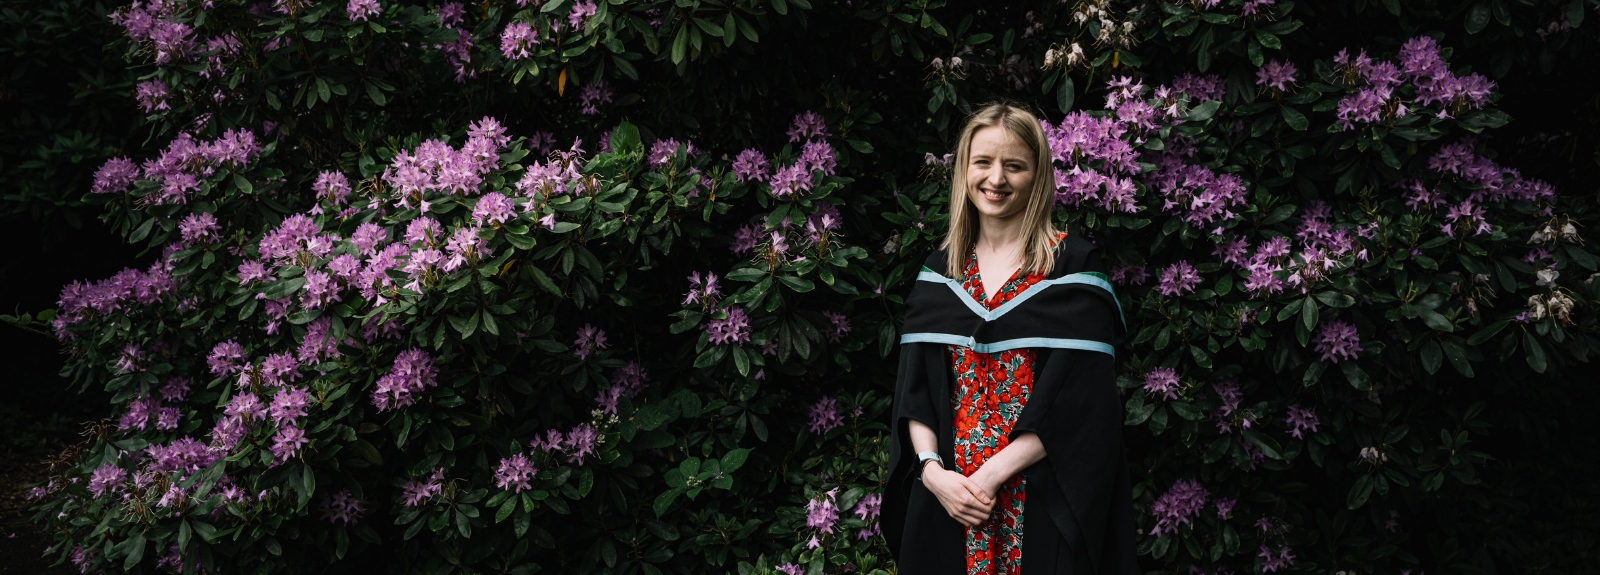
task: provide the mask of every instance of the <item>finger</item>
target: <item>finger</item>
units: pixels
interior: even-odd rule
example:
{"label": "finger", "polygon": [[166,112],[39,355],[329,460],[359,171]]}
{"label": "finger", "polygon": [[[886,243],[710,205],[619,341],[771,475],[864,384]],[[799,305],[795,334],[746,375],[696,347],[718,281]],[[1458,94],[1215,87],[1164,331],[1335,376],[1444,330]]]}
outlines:
{"label": "finger", "polygon": [[960,476],[961,483],[977,500],[987,503],[991,500],[986,492],[976,482],[965,476]]}

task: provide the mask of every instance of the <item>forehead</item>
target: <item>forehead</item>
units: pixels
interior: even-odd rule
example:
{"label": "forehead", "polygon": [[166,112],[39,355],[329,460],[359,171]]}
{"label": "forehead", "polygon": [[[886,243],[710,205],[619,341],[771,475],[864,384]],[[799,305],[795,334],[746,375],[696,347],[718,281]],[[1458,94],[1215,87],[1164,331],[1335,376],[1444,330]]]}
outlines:
{"label": "forehead", "polygon": [[975,132],[971,144],[971,156],[993,156],[1025,158],[1032,155],[1027,145],[1011,131],[1000,125],[982,127]]}

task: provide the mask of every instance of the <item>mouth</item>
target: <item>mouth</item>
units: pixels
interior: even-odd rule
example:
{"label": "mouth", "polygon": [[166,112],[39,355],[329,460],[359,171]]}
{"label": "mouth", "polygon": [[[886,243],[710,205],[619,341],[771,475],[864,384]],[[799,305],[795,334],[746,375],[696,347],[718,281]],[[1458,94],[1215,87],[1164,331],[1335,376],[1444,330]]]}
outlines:
{"label": "mouth", "polygon": [[981,196],[990,201],[995,202],[1003,201],[1011,196],[1014,193],[1010,191],[1002,191],[990,189],[980,189],[979,191]]}

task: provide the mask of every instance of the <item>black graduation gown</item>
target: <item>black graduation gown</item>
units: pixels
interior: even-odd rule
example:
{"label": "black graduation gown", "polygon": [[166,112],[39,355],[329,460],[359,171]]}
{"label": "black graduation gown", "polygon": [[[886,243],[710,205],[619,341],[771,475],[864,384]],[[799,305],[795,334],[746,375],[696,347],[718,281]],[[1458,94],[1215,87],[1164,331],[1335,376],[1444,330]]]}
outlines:
{"label": "black graduation gown", "polygon": [[1047,457],[1025,470],[1027,510],[1024,515],[1022,574],[1129,575],[1136,573],[1133,510],[1121,430],[1123,411],[1113,376],[1114,345],[1125,336],[1125,326],[1098,252],[1088,241],[1068,235],[1051,274],[998,309],[988,312],[945,274],[945,252],[932,253],[909,295],[897,377],[889,465],[881,518],[884,537],[896,555],[900,575],[956,575],[965,573],[964,527],[948,515],[935,496],[922,485],[908,426],[914,418],[938,432],[938,451],[946,465],[954,461],[951,398],[953,374],[946,344],[964,345],[985,353],[1025,347],[1036,349],[1033,388],[1011,436],[1034,431],[1042,441]]}

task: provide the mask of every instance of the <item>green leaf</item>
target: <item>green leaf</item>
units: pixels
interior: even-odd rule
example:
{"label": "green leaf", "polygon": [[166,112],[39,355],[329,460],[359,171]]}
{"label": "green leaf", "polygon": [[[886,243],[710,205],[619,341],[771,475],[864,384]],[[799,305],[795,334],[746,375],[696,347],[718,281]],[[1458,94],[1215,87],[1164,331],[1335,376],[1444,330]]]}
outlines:
{"label": "green leaf", "polygon": [[155,221],[155,218],[147,219],[131,233],[128,239],[129,243],[135,243],[143,240],[147,237],[151,230]]}
{"label": "green leaf", "polygon": [[1471,7],[1468,12],[1464,21],[1465,29],[1468,34],[1475,34],[1483,30],[1487,25],[1491,16],[1490,5],[1486,2],[1479,2]]}
{"label": "green leaf", "polygon": [[1269,436],[1253,429],[1244,429],[1242,432],[1246,439],[1256,446],[1268,458],[1281,460],[1282,457],[1278,443]]}
{"label": "green leaf", "polygon": [[539,287],[547,292],[559,297],[564,295],[552,280],[539,268],[530,264],[524,266],[525,274],[536,283]]}
{"label": "green leaf", "polygon": [[1369,378],[1365,371],[1361,369],[1355,361],[1345,361],[1338,364],[1347,379],[1354,388],[1364,391],[1371,390],[1372,386]]}
{"label": "green leaf", "polygon": [[452,315],[447,317],[453,328],[464,338],[470,337],[476,331],[478,324],[478,314],[472,313],[464,317]]}
{"label": "green leaf", "polygon": [[1467,340],[1467,344],[1475,346],[1483,343],[1499,333],[1506,327],[1510,325],[1511,320],[1501,320],[1492,323],[1476,332]]}
{"label": "green leaf", "polygon": [[1442,315],[1434,310],[1418,306],[1414,308],[1419,316],[1429,328],[1446,332],[1453,332],[1455,328],[1454,324]]}
{"label": "green leaf", "polygon": [[1474,373],[1468,360],[1464,349],[1457,343],[1448,339],[1444,339],[1439,342],[1446,358],[1457,371],[1463,375],[1469,377],[1473,377]]}
{"label": "green leaf", "polygon": [[1524,332],[1523,337],[1523,347],[1527,350],[1528,354],[1526,360],[1531,369],[1538,373],[1544,373],[1547,368],[1547,359],[1543,347],[1537,340],[1532,333]]}
{"label": "green leaf", "polygon": [[847,142],[852,148],[861,153],[866,154],[870,154],[874,152],[874,148],[871,143],[863,140],[847,140]]}
{"label": "green leaf", "polygon": [[253,186],[250,181],[241,175],[235,173],[233,180],[236,187],[241,193],[248,194],[253,193]]}
{"label": "green leaf", "polygon": [[682,62],[686,56],[689,30],[687,25],[683,25],[679,29],[671,45],[671,60],[674,64],[678,64]]}
{"label": "green leaf", "polygon": [[741,467],[746,461],[751,450],[747,448],[739,448],[731,451],[721,459],[722,469],[724,473],[731,473]]}
{"label": "green leaf", "polygon": [[1070,112],[1075,102],[1075,89],[1074,82],[1070,75],[1063,72],[1062,79],[1057,87],[1056,100],[1059,109],[1064,113]]}
{"label": "green leaf", "polygon": [[1424,369],[1430,374],[1437,373],[1443,362],[1443,352],[1437,341],[1429,341],[1420,348],[1420,357],[1422,361]]}
{"label": "green leaf", "polygon": [[315,320],[322,315],[322,310],[302,310],[288,315],[286,319],[291,325],[303,325]]}
{"label": "green leaf", "polygon": [[1175,401],[1168,404],[1173,410],[1177,414],[1184,419],[1191,421],[1201,419],[1205,414],[1201,409],[1189,403],[1183,402]]}
{"label": "green leaf", "polygon": [[1281,108],[1282,115],[1286,123],[1292,128],[1297,131],[1305,131],[1309,126],[1309,121],[1302,113],[1291,107],[1285,106]]}
{"label": "green leaf", "polygon": [[1312,386],[1319,382],[1328,364],[1322,361],[1314,361],[1309,364],[1306,372],[1303,378],[1303,384],[1306,388]]}
{"label": "green leaf", "polygon": [[657,518],[661,518],[666,512],[674,501],[686,490],[681,487],[675,487],[663,493],[656,498],[653,505],[653,509]]}
{"label": "green leaf", "polygon": [[815,287],[812,281],[793,276],[780,276],[779,279],[784,285],[797,292],[803,293],[811,291]]}
{"label": "green leaf", "polygon": [[1347,505],[1350,510],[1356,509],[1365,504],[1369,497],[1374,486],[1374,476],[1370,474],[1365,474],[1358,478],[1349,493],[1347,500]]}
{"label": "green leaf", "polygon": [[381,107],[386,105],[387,100],[379,87],[374,84],[368,83],[366,86],[368,96],[376,105]]}
{"label": "green leaf", "polygon": [[1184,117],[1184,121],[1192,121],[1199,122],[1211,119],[1216,113],[1222,104],[1220,101],[1208,101],[1191,109],[1188,115]]}
{"label": "green leaf", "polygon": [[1351,296],[1332,291],[1325,291],[1316,294],[1317,300],[1328,306],[1338,308],[1346,308],[1354,305],[1355,299]]}
{"label": "green leaf", "polygon": [[130,570],[141,562],[146,548],[146,540],[144,532],[140,531],[135,533],[133,537],[123,543],[128,551],[128,555],[124,561],[123,566],[124,570]]}

